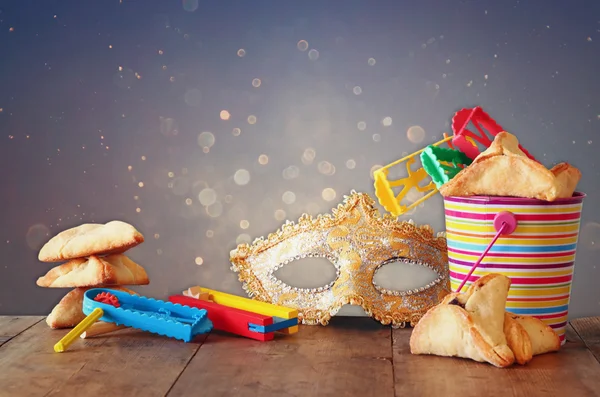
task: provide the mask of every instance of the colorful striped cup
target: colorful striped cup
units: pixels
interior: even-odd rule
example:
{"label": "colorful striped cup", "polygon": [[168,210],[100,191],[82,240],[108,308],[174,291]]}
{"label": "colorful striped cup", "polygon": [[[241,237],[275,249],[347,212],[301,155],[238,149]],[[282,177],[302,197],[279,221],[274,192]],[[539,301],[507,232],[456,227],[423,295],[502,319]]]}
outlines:
{"label": "colorful striped cup", "polygon": [[571,198],[549,202],[538,200],[507,197],[478,196],[468,197],[444,197],[446,229],[451,287],[454,292],[497,232],[492,224],[496,214],[503,211],[509,211],[515,214],[518,223],[517,228],[512,234],[500,237],[466,283],[464,289],[483,275],[490,273],[499,273],[510,277],[512,282],[507,301],[507,311],[517,314],[530,315],[540,318],[552,327],[560,337],[561,343],[565,344],[565,332],[582,207],[585,194],[576,192]]}

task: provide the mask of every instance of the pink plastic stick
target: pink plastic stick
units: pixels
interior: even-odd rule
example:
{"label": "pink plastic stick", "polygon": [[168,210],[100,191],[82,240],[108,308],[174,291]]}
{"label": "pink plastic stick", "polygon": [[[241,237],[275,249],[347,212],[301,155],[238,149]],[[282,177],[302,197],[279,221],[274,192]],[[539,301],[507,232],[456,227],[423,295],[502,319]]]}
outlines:
{"label": "pink plastic stick", "polygon": [[457,292],[460,292],[462,288],[474,271],[479,265],[499,237],[507,226],[504,222],[494,237],[485,250],[471,268],[468,274],[464,278],[457,290]]}
{"label": "pink plastic stick", "polygon": [[502,234],[512,234],[515,230],[517,226],[517,221],[515,216],[512,212],[503,211],[496,215],[493,223],[497,233],[484,251],[478,259],[474,264],[459,286],[456,292],[460,292],[462,288],[470,277],[474,271],[479,265],[485,257],[491,248]]}

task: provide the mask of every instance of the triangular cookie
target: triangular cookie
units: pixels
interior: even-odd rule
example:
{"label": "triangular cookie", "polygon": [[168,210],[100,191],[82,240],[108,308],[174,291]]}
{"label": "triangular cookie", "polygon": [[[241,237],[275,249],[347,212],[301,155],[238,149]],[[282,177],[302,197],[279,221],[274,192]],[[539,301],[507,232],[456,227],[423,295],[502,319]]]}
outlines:
{"label": "triangular cookie", "polygon": [[512,365],[516,358],[508,345],[504,332],[505,303],[510,285],[510,278],[497,274],[491,274],[483,277],[473,283],[465,293],[452,293],[445,297],[441,303],[428,311],[415,327],[410,338],[411,354],[432,354],[442,356],[454,356],[472,359],[481,362],[487,362],[498,367],[506,367]]}
{"label": "triangular cookie", "polygon": [[[70,328],[75,326],[86,317],[82,310],[84,292],[91,288],[76,288],[67,293],[53,309],[46,319],[48,326],[55,329],[64,328]],[[135,292],[123,287],[108,287],[108,288],[133,294],[135,294]]]}
{"label": "triangular cookie", "polygon": [[553,201],[562,195],[561,186],[554,173],[541,164],[529,158],[519,149],[517,137],[506,132],[497,134],[490,147],[479,155],[472,164],[462,170],[452,179],[440,187],[439,191],[444,196],[469,196],[478,195],[532,198],[549,201]]}
{"label": "triangular cookie", "polygon": [[144,285],[149,284],[148,276],[144,268],[132,261],[124,255],[119,254],[103,257],[98,257],[93,255],[88,258],[78,258],[53,268],[45,275],[37,280],[37,285],[41,287],[59,288],[72,287],[86,287],[104,285]]}
{"label": "triangular cookie", "polygon": [[[518,325],[528,336],[531,354],[529,360],[534,356],[560,350],[560,338],[553,329],[541,320],[537,318],[529,316],[522,316],[510,313],[506,313],[505,331],[507,323],[512,326]],[[516,356],[519,355],[511,345],[523,345],[523,342],[519,341],[516,333],[511,335],[506,334],[508,342]]]}
{"label": "triangular cookie", "polygon": [[555,176],[557,181],[559,185],[559,189],[558,198],[568,198],[572,196],[580,179],[582,175],[579,169],[568,164],[563,162],[556,165],[550,170]]}
{"label": "triangular cookie", "polygon": [[131,248],[136,246],[144,241],[144,236],[131,225],[121,221],[112,221],[105,224],[84,224],[61,232],[48,241],[39,252],[38,259],[43,262],[56,262],[94,255],[105,255],[117,253],[122,253]]}

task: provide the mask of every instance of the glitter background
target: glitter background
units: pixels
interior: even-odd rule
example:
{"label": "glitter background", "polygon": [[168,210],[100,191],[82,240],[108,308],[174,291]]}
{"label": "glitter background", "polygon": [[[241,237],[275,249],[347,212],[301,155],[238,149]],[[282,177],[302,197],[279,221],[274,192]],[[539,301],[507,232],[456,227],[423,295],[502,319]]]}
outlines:
{"label": "glitter background", "polygon": [[[0,161],[2,165],[0,201],[0,314],[46,314],[67,290],[38,288],[34,281],[52,266],[37,262],[37,251],[53,234],[81,223],[119,219],[135,224],[147,240],[128,254],[147,269],[152,284],[134,290],[159,299],[195,284],[242,295],[241,287],[228,263],[229,252],[238,242],[247,242],[277,229],[285,219],[295,220],[304,212],[315,214],[328,211],[353,189],[373,194],[371,171],[440,139],[455,110],[480,105],[548,167],[566,159],[584,171],[578,189],[589,194],[585,203],[570,316],[600,315],[597,258],[600,242],[600,214],[597,209],[600,172],[594,170],[600,123],[600,50],[600,1],[573,1],[568,8],[563,1],[355,1],[333,2],[221,1],[66,1],[0,0]],[[311,263],[282,269],[282,277],[308,286],[326,284],[334,266]],[[436,196],[406,217],[443,231],[442,199]],[[390,280],[403,281],[401,271]]]}

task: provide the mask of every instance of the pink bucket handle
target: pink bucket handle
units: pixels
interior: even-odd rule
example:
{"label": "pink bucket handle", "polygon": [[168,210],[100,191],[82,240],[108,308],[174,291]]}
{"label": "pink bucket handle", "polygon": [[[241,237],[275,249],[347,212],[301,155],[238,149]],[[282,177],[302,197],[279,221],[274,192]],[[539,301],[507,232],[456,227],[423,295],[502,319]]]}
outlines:
{"label": "pink bucket handle", "polygon": [[494,228],[497,232],[496,234],[485,250],[474,264],[459,286],[456,292],[460,292],[462,288],[474,271],[476,269],[500,236],[501,235],[510,235],[515,231],[518,223],[515,216],[512,212],[504,211],[497,214],[496,215],[493,221]]}

